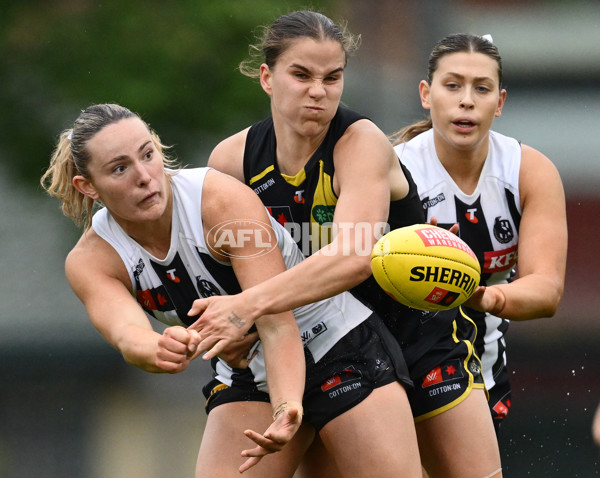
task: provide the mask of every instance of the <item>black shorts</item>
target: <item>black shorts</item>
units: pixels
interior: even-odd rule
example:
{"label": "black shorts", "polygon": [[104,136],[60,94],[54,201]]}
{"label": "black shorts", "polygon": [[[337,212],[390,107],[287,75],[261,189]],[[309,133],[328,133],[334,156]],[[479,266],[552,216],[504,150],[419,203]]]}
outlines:
{"label": "black shorts", "polygon": [[497,432],[501,423],[507,416],[511,407],[511,388],[508,369],[504,366],[494,378],[495,380],[495,384],[492,388],[488,390],[489,394],[489,405],[495,428]]}
{"label": "black shorts", "polygon": [[457,309],[456,317],[450,325],[450,329],[438,339],[436,344],[430,348],[426,354],[421,357],[417,363],[410,364],[411,378],[414,383],[414,388],[407,391],[413,414],[416,422],[430,418],[454,407],[468,397],[472,389],[485,389],[481,369],[481,363],[474,350],[473,344],[477,331],[475,324],[461,309]]}
{"label": "black shorts", "polygon": [[[330,421],[360,403],[376,388],[398,381],[407,386],[412,385],[400,347],[377,314],[372,314],[369,318],[353,329],[335,344],[316,364],[309,350],[305,347],[306,369],[306,380],[303,400],[304,420],[312,425],[318,431]],[[226,403],[240,401],[257,401],[270,402],[268,394],[257,390],[253,383],[241,386],[229,387],[214,379],[202,388],[206,399],[206,412],[209,413],[214,407]]]}

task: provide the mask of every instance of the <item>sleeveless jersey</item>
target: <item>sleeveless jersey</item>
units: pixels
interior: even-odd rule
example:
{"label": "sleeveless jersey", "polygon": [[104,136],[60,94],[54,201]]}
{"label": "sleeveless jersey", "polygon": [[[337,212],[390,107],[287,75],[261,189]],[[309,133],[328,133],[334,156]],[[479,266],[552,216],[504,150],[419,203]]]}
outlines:
{"label": "sleeveless jersey", "polygon": [[[418,185],[421,201],[428,220],[433,216],[437,218],[439,226],[448,228],[458,222],[460,237],[468,243],[478,257],[482,269],[481,286],[507,283],[517,262],[518,233],[521,215],[520,195],[518,186],[521,157],[521,149],[518,141],[495,132],[490,132],[489,151],[475,191],[468,196],[456,184],[442,165],[436,153],[433,137],[433,130],[428,130],[409,141],[395,147],[397,154],[410,170]],[[475,345],[482,362],[485,384],[489,390],[496,384],[495,378],[506,365],[504,334],[508,327],[508,320],[464,308],[475,321],[478,329]]]}
{"label": "sleeveless jersey", "polygon": [[[205,175],[210,168],[181,169],[172,176],[170,183],[173,194],[173,213],[170,249],[164,259],[157,259],[124,232],[105,207],[94,214],[92,226],[96,233],[110,244],[120,256],[128,270],[133,288],[133,294],[147,315],[168,325],[187,326],[196,321],[197,317],[188,317],[187,312],[194,300],[204,297],[239,293],[241,289],[230,263],[215,259],[205,241],[202,220],[202,192]],[[317,361],[350,330],[370,316],[371,311],[347,292],[325,300],[297,308],[293,311],[299,328],[304,346],[308,348]],[[275,221],[271,220],[287,268],[291,267],[301,261],[303,257],[293,240],[284,228]],[[266,391],[266,377],[262,347],[259,342],[256,356],[249,364],[259,390]],[[225,384],[231,386],[237,374],[221,359],[213,361],[216,377]]]}
{"label": "sleeveless jersey", "polygon": [[[365,117],[353,111],[340,107],[331,122],[330,127],[322,143],[300,172],[293,176],[282,174],[279,170],[276,157],[276,140],[272,117],[267,118],[251,126],[248,132],[245,146],[243,167],[245,182],[255,191],[274,218],[288,229],[305,255],[309,255],[330,242],[330,228],[338,198],[334,192],[333,181],[335,170],[333,155],[335,146],[350,125]],[[452,321],[457,311],[435,312],[426,312],[405,307],[386,295],[372,277],[351,290],[353,294],[376,311],[383,319],[401,345],[409,368],[437,342],[440,335],[445,333],[444,328],[439,326],[441,321]],[[401,164],[410,186],[409,192],[405,198],[391,202],[388,223],[390,230],[412,224],[426,222],[420,202],[416,186],[408,170]],[[427,373],[431,369],[424,369],[422,373]],[[364,190],[366,196],[370,191]]]}

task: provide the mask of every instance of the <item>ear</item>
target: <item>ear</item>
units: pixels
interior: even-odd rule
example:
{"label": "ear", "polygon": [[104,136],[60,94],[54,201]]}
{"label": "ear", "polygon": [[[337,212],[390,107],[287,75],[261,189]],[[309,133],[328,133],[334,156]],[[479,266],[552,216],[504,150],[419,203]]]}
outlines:
{"label": "ear", "polygon": [[495,117],[500,117],[502,113],[502,110],[506,100],[507,95],[507,91],[503,88],[500,92],[500,96],[498,102],[497,108],[495,113]]}
{"label": "ear", "polygon": [[87,179],[80,175],[78,175],[73,177],[72,183],[76,190],[82,194],[94,200],[98,200],[100,196],[91,182]]}
{"label": "ear", "polygon": [[419,91],[421,102],[423,108],[428,110],[431,107],[429,98],[430,92],[430,86],[427,81],[423,80],[419,83]]}
{"label": "ear", "polygon": [[270,69],[267,65],[263,63],[260,67],[260,82],[261,86],[266,93],[270,96],[272,95],[272,91],[271,84],[272,75]]}

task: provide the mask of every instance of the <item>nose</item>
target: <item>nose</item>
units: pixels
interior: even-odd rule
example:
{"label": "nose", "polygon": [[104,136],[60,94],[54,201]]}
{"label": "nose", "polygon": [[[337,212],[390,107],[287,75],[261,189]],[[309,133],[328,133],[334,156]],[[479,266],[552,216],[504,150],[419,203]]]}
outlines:
{"label": "nose", "polygon": [[136,162],[135,168],[136,170],[136,184],[139,186],[144,186],[150,183],[151,177],[145,165],[140,162]]}
{"label": "nose", "polygon": [[309,90],[309,95],[314,98],[317,98],[322,97],[326,94],[324,85],[323,80],[319,79],[315,79],[312,83]]}
{"label": "nose", "polygon": [[467,88],[464,90],[464,94],[460,100],[459,104],[461,108],[467,109],[471,109],[475,106],[474,105],[473,97],[471,89]]}

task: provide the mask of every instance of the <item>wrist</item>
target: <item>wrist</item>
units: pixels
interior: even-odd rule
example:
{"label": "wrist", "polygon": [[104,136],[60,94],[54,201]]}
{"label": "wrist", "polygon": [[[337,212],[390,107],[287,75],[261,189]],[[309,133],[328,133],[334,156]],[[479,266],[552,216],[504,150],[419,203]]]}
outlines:
{"label": "wrist", "polygon": [[272,416],[274,421],[282,414],[286,411],[290,409],[294,409],[298,411],[299,416],[303,416],[303,407],[301,402],[296,400],[288,400],[286,399],[279,402],[273,408],[273,412]]}
{"label": "wrist", "polygon": [[270,305],[269,290],[261,290],[263,284],[259,284],[243,291],[242,294],[245,295],[244,299],[247,304],[251,304],[250,311],[251,319],[254,324],[259,317],[277,312],[272,312]]}

